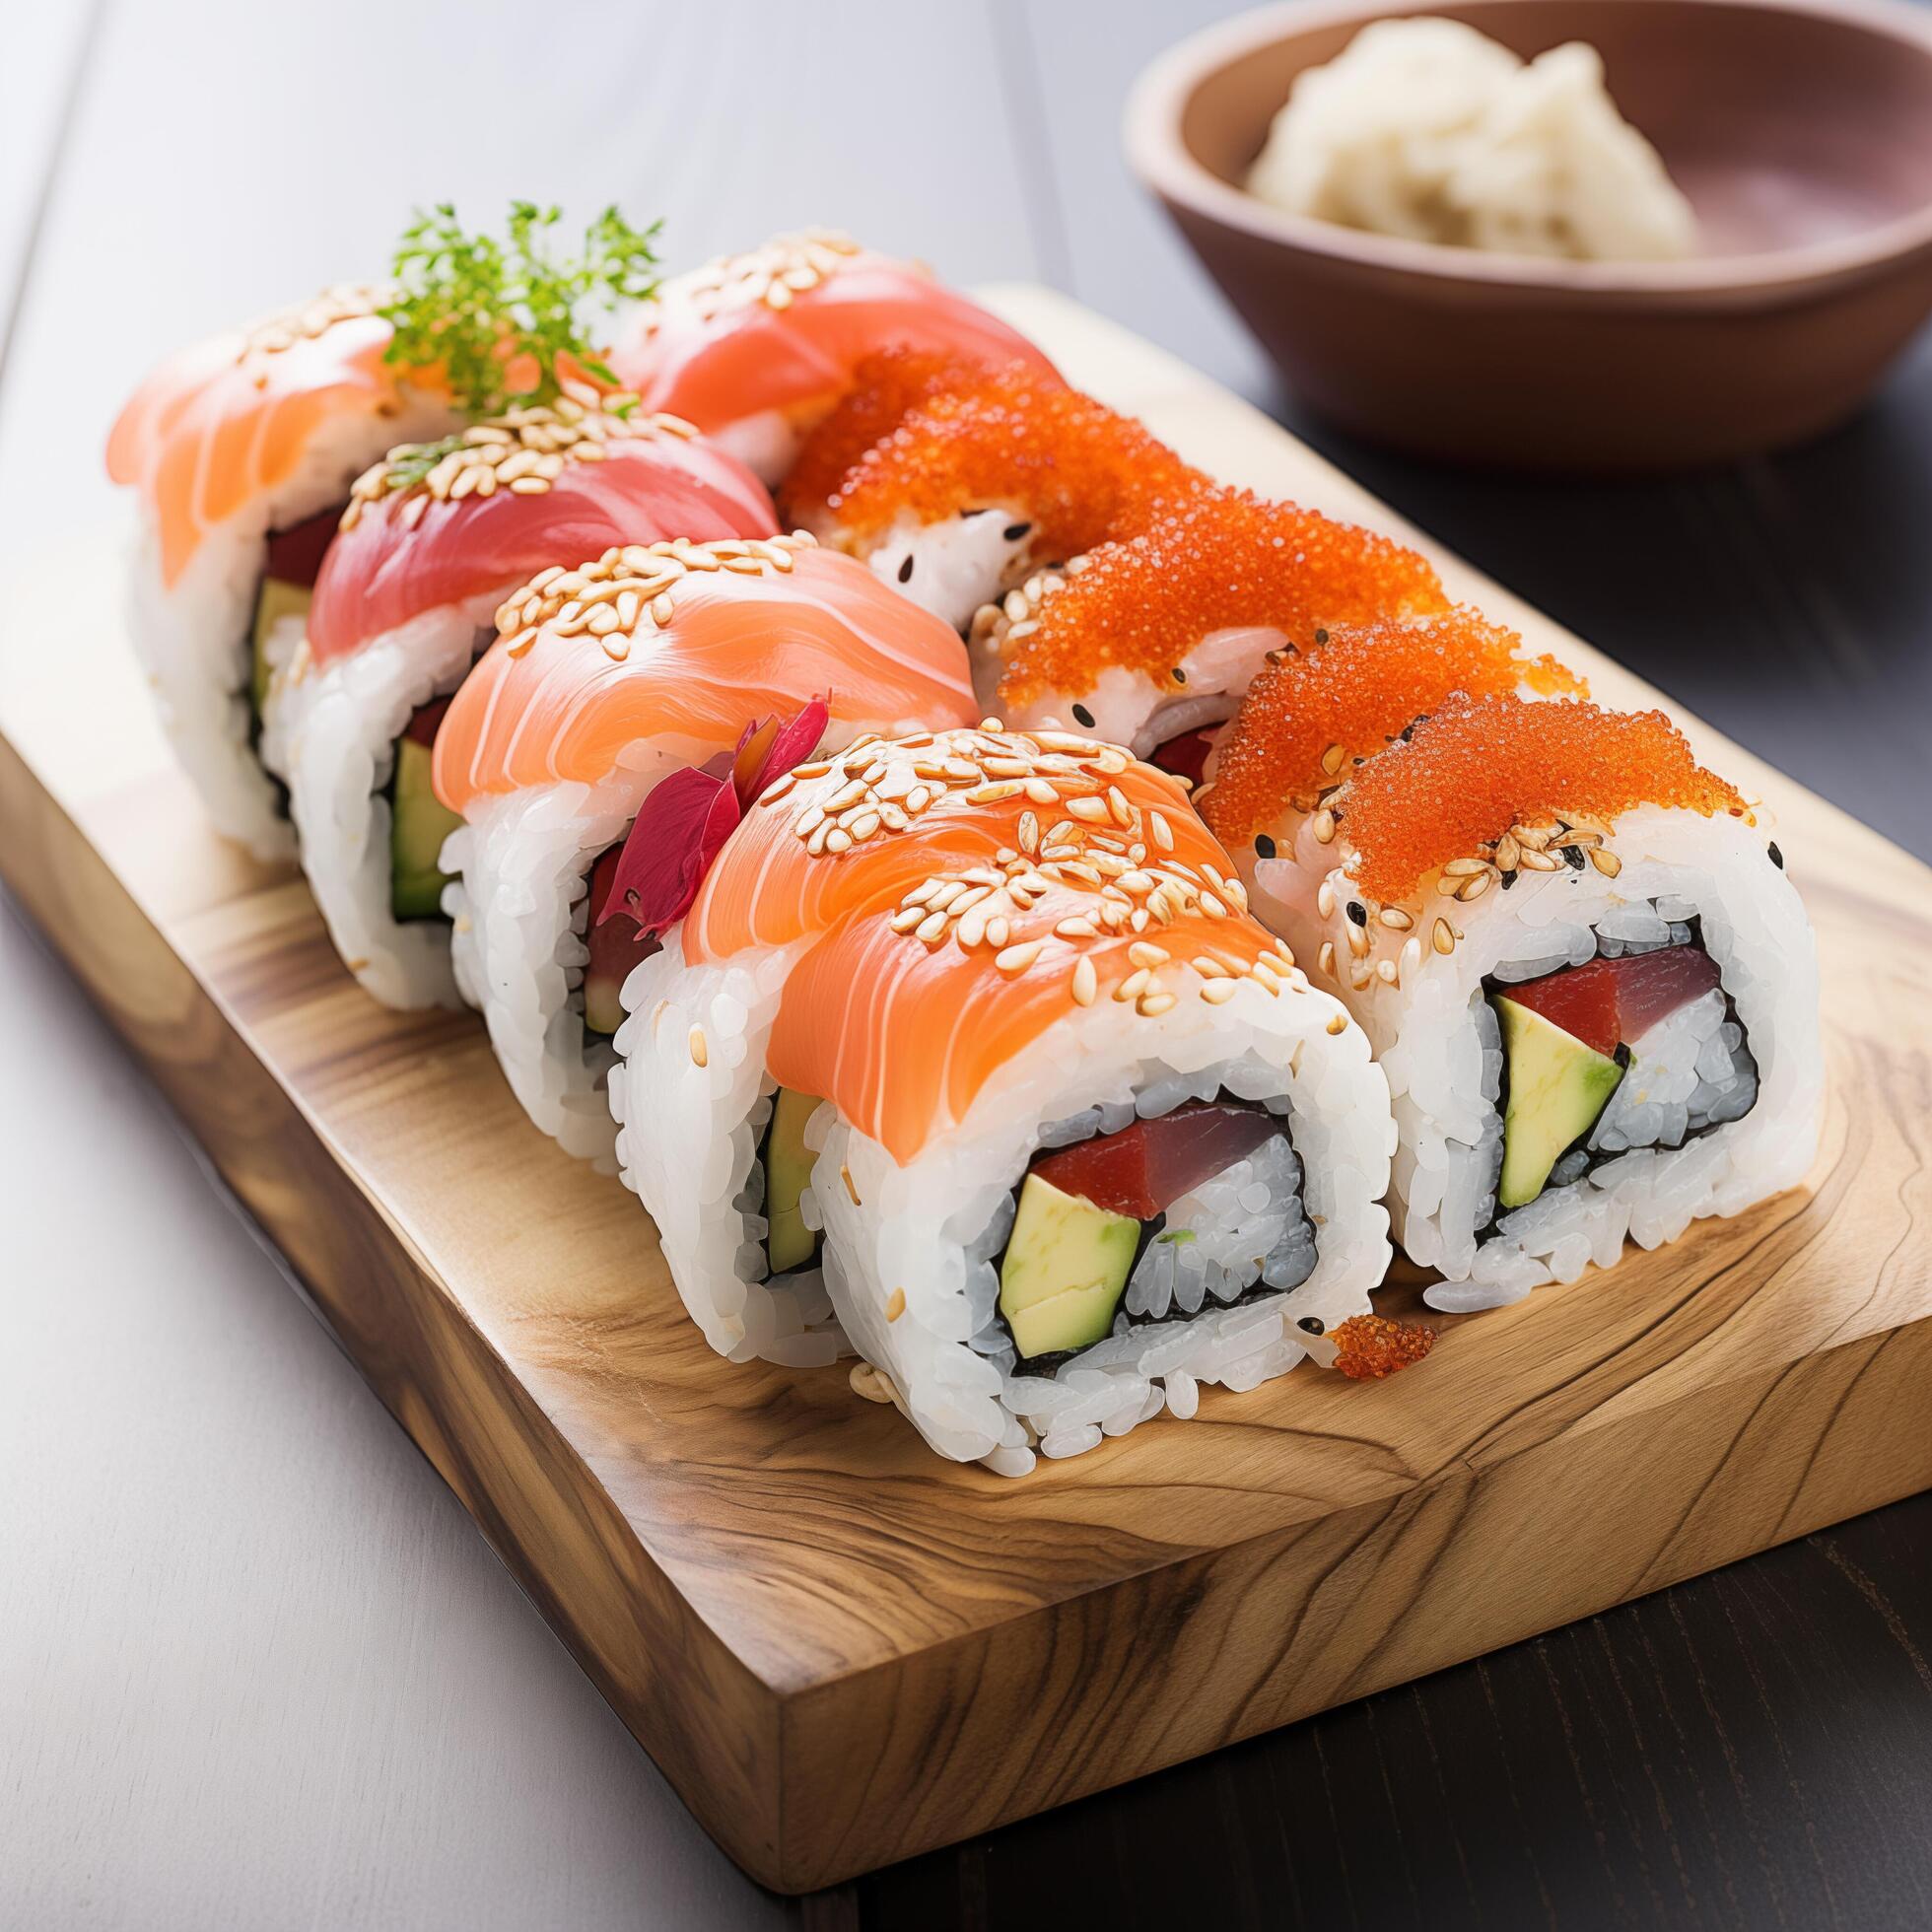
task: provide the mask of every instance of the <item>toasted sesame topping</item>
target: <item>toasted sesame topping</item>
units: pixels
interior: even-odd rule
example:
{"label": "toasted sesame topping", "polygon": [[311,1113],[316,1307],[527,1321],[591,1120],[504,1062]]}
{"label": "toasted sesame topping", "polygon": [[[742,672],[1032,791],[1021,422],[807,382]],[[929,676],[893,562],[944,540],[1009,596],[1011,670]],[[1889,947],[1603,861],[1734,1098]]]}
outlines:
{"label": "toasted sesame topping", "polygon": [[1346,1030],[1348,1022],[1345,1014],[1339,1012],[1332,1015],[1327,1023],[1326,1028],[1327,1033],[1332,1036],[1338,1036]]}
{"label": "toasted sesame topping", "polygon": [[396,292],[392,286],[378,284],[339,284],[328,288],[310,301],[278,311],[248,329],[236,361],[244,362],[251,356],[280,353],[302,341],[317,338],[337,323],[372,316],[395,298]]}
{"label": "toasted sesame topping", "polygon": [[606,394],[586,387],[581,396],[565,393],[552,404],[522,406],[452,434],[437,443],[400,445],[355,481],[341,527],[354,528],[369,508],[391,496],[407,499],[406,515],[412,527],[431,501],[458,501],[471,496],[487,498],[501,491],[522,495],[546,493],[568,464],[603,460],[613,447],[627,442],[692,438],[697,431],[680,417],[634,414],[635,398],[616,392]]}
{"label": "toasted sesame topping", "polygon": [[[708,321],[730,311],[763,306],[777,311],[790,308],[794,299],[821,284],[862,251],[859,242],[839,231],[814,229],[775,236],[754,249],[718,258],[678,280],[666,293],[685,296],[701,319]],[[647,330],[662,325],[663,311],[654,311]]]}
{"label": "toasted sesame topping", "polygon": [[854,1363],[849,1373],[849,1383],[854,1393],[871,1403],[889,1406],[898,1400],[896,1386],[887,1373],[864,1361]]}
{"label": "toasted sesame topping", "polygon": [[688,1039],[690,1056],[694,1064],[700,1068],[708,1066],[709,1053],[707,1038],[702,1025],[694,1024],[690,1029]]}
{"label": "toasted sesame topping", "polygon": [[[648,616],[653,630],[667,627],[676,612],[671,590],[691,577],[725,572],[789,573],[797,553],[815,544],[807,532],[785,536],[697,543],[685,538],[611,547],[599,558],[568,571],[547,570],[505,602],[496,613],[496,624],[512,656],[522,656],[545,627],[561,637],[590,634],[616,659],[625,656]],[[804,777],[807,769],[801,766],[794,777]]]}
{"label": "toasted sesame topping", "polygon": [[885,1318],[888,1323],[894,1323],[903,1315],[907,1302],[907,1297],[903,1287],[895,1287],[885,1303]]}

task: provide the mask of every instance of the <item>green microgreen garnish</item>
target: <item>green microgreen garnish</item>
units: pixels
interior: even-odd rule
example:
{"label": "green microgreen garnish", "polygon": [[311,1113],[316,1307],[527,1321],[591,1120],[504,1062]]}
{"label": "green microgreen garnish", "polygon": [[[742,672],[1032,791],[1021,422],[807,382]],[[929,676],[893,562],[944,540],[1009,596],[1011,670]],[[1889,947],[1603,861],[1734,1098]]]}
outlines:
{"label": "green microgreen garnish", "polygon": [[1164,1231],[1155,1237],[1156,1242],[1177,1245],[1182,1245],[1195,1242],[1198,1237],[1196,1230],[1182,1228]]}
{"label": "green microgreen garnish", "polygon": [[458,432],[433,442],[400,446],[389,453],[386,464],[386,488],[400,494],[421,484],[443,459],[465,446],[465,438]]}
{"label": "green microgreen garnish", "polygon": [[[661,224],[633,229],[611,205],[590,224],[576,254],[557,251],[553,234],[562,210],[518,200],[510,205],[507,240],[464,229],[450,202],[416,214],[396,249],[391,269],[398,292],[380,311],[394,329],[384,360],[408,367],[440,366],[458,406],[477,418],[501,413],[508,407],[553,403],[562,391],[558,363],[567,357],[599,381],[615,384],[615,376],[594,353],[584,330],[584,310],[651,298],[657,286],[653,242]],[[537,380],[511,393],[505,383],[512,365],[525,357],[534,364]]]}

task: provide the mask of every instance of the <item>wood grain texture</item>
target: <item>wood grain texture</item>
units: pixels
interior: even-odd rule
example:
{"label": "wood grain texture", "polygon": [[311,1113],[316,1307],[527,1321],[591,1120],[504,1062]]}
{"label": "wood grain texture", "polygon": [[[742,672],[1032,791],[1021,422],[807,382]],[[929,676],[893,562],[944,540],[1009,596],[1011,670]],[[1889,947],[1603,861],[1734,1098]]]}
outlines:
{"label": "wood grain texture", "polygon": [[[1823,939],[1833,1103],[1813,1189],[1511,1309],[1452,1325],[1426,1369],[1381,1388],[1299,1375],[1014,1484],[932,1460],[888,1412],[856,1402],[841,1374],[731,1368],[712,1357],[679,1312],[631,1197],[568,1163],[519,1121],[472,1022],[391,1016],[370,1005],[333,963],[301,884],[218,849],[161,757],[117,643],[89,612],[0,686],[0,867],[296,1266],[349,1348],[709,1829],[758,1878],[787,1891],[824,1883],[1109,1785],[1544,1629],[1932,1484],[1932,1447],[1915,1393],[1932,1362],[1925,1156],[1932,1074],[1923,867],[1705,731],[1699,748],[1770,802]],[[1129,337],[1034,291],[1000,298],[1068,370],[1225,475],[1389,523],[1388,516],[1255,414]],[[1614,700],[1642,688],[1448,559],[1452,586],[1579,658]]]}

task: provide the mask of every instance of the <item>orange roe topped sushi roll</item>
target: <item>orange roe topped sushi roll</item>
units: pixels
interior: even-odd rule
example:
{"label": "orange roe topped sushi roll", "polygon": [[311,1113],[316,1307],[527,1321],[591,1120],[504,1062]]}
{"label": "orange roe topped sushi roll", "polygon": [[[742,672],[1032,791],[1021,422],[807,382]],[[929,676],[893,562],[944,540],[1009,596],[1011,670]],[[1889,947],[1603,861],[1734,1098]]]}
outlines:
{"label": "orange roe topped sushi roll", "polygon": [[648,409],[680,415],[741,458],[768,484],[777,484],[794,464],[802,439],[849,390],[864,358],[889,347],[952,358],[969,365],[1025,364],[1043,382],[1056,380],[1050,363],[1029,341],[969,299],[943,286],[922,267],[876,254],[836,231],[782,235],[745,253],[723,257],[667,282],[640,311],[635,333],[611,352],[611,364]]}
{"label": "orange roe topped sushi roll", "polygon": [[[1549,662],[1487,651],[1472,617],[1462,684],[1379,751],[1374,743],[1420,695],[1421,684],[1364,670],[1284,729],[1294,752],[1276,782],[1301,785],[1279,854],[1266,831],[1238,848],[1259,914],[1287,935],[1316,984],[1333,988],[1371,1037],[1389,1078],[1400,1138],[1390,1201],[1409,1257],[1445,1277],[1425,1291],[1432,1305],[1458,1312],[1490,1306],[1618,1261],[1626,1233],[1648,1247],[1674,1238],[1697,1215],[1733,1213],[1803,1177],[1815,1145],[1822,1074],[1815,944],[1802,906],[1745,796],[1705,767],[1663,713],[1611,713],[1582,698],[1528,699],[1554,682]],[[1255,821],[1242,741],[1229,747],[1226,794],[1207,803],[1224,835]],[[1305,659],[1308,686],[1332,672],[1333,644]]]}
{"label": "orange roe topped sushi roll", "polygon": [[1294,505],[1210,489],[1142,532],[1072,558],[1065,570],[1042,573],[977,617],[972,630],[976,680],[983,689],[996,678],[998,705],[1018,722],[1046,722],[1099,733],[1197,780],[1211,739],[1271,652],[1312,647],[1327,626],[1405,620],[1442,609],[1447,601],[1434,570],[1420,555],[1377,533]]}
{"label": "orange roe topped sushi roll", "polygon": [[820,505],[788,496],[789,513],[824,540],[864,559],[876,573],[963,633],[979,608],[1042,567],[1147,528],[1214,486],[1137,422],[1028,370],[1009,367],[926,398],[859,457]]}

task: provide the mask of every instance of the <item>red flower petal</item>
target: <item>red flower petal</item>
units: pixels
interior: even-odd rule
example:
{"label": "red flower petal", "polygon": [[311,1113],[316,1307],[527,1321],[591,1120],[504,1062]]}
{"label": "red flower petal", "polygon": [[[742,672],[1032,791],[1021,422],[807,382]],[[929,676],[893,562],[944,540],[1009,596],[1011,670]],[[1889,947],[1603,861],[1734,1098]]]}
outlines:
{"label": "red flower petal", "polygon": [[794,718],[775,732],[750,783],[739,788],[739,801],[747,807],[765,789],[800,763],[807,761],[816,749],[829,724],[829,692],[827,698],[814,698]]}
{"label": "red flower petal", "polygon": [[691,905],[709,866],[741,816],[735,790],[725,779],[692,767],[672,773],[648,795],[623,846],[608,897],[595,915],[598,925],[617,911],[628,913],[645,932],[660,932],[678,920]]}
{"label": "red flower petal", "polygon": [[788,723],[773,719],[746,724],[734,753],[721,751],[701,768],[685,767],[667,777],[647,797],[620,852],[609,891],[592,915],[597,926],[620,910],[636,921],[644,934],[659,933],[680,919],[694,901],[707,872],[747,806],[765,788],[812,754],[830,722],[828,701],[814,699]]}

